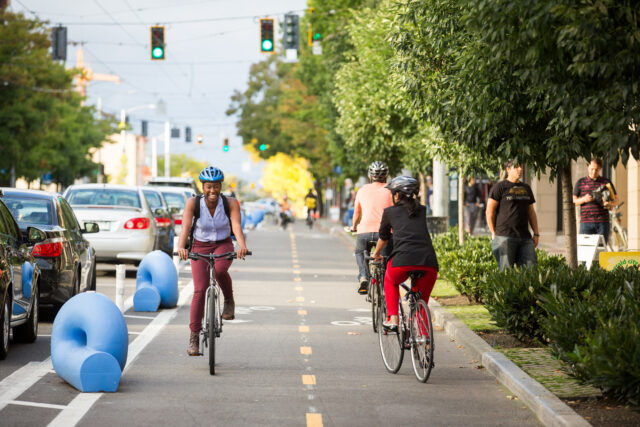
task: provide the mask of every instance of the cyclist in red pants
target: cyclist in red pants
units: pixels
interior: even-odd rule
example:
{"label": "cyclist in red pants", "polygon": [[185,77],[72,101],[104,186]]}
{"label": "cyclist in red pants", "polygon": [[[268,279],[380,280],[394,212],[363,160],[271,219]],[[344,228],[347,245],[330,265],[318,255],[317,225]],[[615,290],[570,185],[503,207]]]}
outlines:
{"label": "cyclist in red pants", "polygon": [[391,237],[391,230],[393,230],[393,249],[388,262],[384,282],[385,295],[388,317],[383,323],[383,328],[388,331],[397,332],[398,328],[398,315],[399,285],[408,278],[408,272],[419,270],[425,271],[425,275],[417,280],[417,285],[423,300],[427,303],[437,277],[438,271],[438,264],[437,259],[426,224],[426,207],[420,204],[417,199],[419,184],[416,179],[406,176],[395,177],[386,187],[391,191],[394,205],[385,209],[382,216],[379,232],[379,238],[373,255],[376,260],[382,260],[381,252]]}

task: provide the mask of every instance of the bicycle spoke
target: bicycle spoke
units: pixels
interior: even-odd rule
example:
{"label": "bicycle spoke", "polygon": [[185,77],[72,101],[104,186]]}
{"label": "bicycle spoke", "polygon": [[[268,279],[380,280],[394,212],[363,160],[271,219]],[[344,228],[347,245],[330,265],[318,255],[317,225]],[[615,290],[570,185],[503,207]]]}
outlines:
{"label": "bicycle spoke", "polygon": [[433,354],[434,350],[433,329],[428,307],[423,300],[418,300],[415,305],[414,311],[411,318],[411,353],[413,366],[415,374],[418,380],[422,382],[426,382],[433,366]]}

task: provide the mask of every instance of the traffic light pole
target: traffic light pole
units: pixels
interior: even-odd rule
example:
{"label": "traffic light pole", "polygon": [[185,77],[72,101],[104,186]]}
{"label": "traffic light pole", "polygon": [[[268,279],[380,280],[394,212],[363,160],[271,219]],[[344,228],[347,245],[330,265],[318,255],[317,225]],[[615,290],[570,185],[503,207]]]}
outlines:
{"label": "traffic light pole", "polygon": [[164,177],[170,177],[170,145],[171,133],[170,122],[166,120],[165,124],[164,135],[164,157],[165,161],[164,166]]}

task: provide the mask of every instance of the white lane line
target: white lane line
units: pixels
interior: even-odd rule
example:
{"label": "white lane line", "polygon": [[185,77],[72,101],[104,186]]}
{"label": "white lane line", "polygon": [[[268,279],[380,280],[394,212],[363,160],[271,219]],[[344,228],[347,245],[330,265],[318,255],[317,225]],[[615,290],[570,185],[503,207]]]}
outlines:
{"label": "white lane line", "polygon": [[130,315],[124,315],[125,318],[140,319],[144,319],[151,320],[155,318],[155,317],[150,316],[146,316]]}
{"label": "white lane line", "polygon": [[54,409],[58,409],[62,410],[66,408],[64,405],[50,404],[34,402],[13,400],[9,403],[11,404],[25,406],[38,407]]}
{"label": "white lane line", "polygon": [[[193,285],[192,280],[180,293],[177,307],[160,312],[144,329],[140,334],[133,342],[129,344],[127,362],[123,372],[123,376],[141,352],[160,332],[177,314],[177,312],[186,302],[193,292]],[[81,393],[69,403],[67,407],[56,416],[48,425],[50,427],[60,427],[75,426],[91,408],[96,401],[104,394],[102,393]]]}
{"label": "white lane line", "polygon": [[30,362],[25,365],[8,376],[0,382],[0,410],[2,410],[5,406],[18,397],[39,380],[53,369],[50,357],[41,362]]}

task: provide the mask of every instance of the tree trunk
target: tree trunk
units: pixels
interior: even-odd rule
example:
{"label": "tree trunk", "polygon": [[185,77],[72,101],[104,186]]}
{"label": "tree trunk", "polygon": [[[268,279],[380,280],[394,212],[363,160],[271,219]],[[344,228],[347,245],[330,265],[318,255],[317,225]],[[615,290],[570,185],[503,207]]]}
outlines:
{"label": "tree trunk", "polygon": [[420,187],[420,203],[425,206],[427,205],[427,195],[428,189],[426,183],[426,179],[425,175],[421,172],[419,173]]}
{"label": "tree trunk", "polygon": [[464,228],[464,179],[462,171],[462,168],[459,168],[458,175],[458,225],[459,243],[462,247],[465,239]]}
{"label": "tree trunk", "polygon": [[575,208],[573,203],[572,190],[571,164],[559,167],[559,172],[561,176],[562,198],[562,209],[563,227],[566,245],[566,260],[568,265],[573,269],[577,269],[577,240],[576,225]]}

